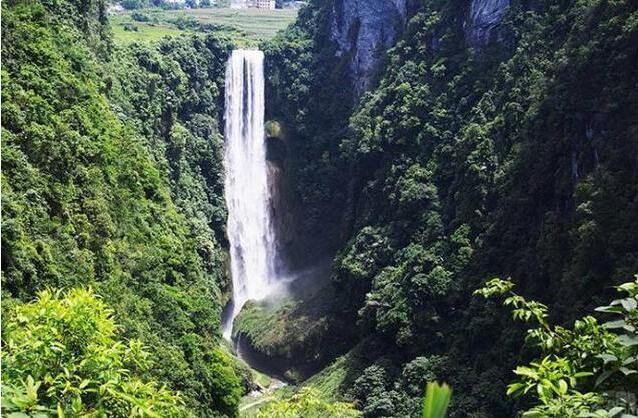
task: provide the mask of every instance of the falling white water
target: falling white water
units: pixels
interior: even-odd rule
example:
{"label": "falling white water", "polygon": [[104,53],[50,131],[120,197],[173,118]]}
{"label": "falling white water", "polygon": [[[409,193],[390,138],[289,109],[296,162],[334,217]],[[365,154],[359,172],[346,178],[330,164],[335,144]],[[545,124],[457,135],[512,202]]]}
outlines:
{"label": "falling white water", "polygon": [[231,271],[233,286],[233,311],[224,325],[224,336],[229,339],[232,331],[232,322],[247,300],[261,300],[269,294],[275,283],[275,269],[276,245],[270,207],[270,193],[267,176],[266,148],[264,122],[264,95],[263,52],[255,50],[234,50],[227,65],[225,87],[226,92],[225,109],[225,196],[228,209],[227,233],[230,245]]}

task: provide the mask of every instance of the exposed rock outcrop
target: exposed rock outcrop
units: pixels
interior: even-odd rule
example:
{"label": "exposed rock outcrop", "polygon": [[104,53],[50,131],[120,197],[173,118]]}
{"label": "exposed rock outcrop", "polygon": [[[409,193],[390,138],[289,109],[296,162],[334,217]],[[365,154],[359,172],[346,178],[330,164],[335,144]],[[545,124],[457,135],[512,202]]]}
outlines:
{"label": "exposed rock outcrop", "polygon": [[508,9],[510,4],[510,0],[471,0],[467,17],[464,23],[464,31],[467,43],[471,46],[481,46],[488,43],[494,30],[500,24]]}
{"label": "exposed rock outcrop", "polygon": [[[337,54],[347,60],[355,92],[359,94],[369,88],[379,60],[388,48],[392,47],[416,7],[416,0],[334,0],[332,4],[331,38],[337,45]],[[486,45],[492,38],[510,6],[510,0],[470,0],[464,21],[463,28],[468,46],[479,47]]]}
{"label": "exposed rock outcrop", "polygon": [[331,33],[331,37],[336,43],[338,48],[337,54],[347,59],[355,91],[359,94],[368,88],[375,70],[378,60],[387,49],[392,46],[407,20],[410,8],[411,0],[334,0]]}

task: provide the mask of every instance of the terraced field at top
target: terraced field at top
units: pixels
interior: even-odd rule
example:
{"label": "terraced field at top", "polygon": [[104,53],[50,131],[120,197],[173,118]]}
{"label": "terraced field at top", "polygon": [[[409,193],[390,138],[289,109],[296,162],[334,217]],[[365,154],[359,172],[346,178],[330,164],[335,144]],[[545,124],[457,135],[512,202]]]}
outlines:
{"label": "terraced field at top", "polygon": [[165,36],[186,33],[201,33],[206,31],[225,32],[240,44],[249,44],[272,38],[279,30],[283,29],[296,19],[297,11],[292,9],[280,9],[274,10],[252,9],[206,8],[204,9],[174,10],[146,9],[134,11],[117,12],[110,15],[110,19],[116,43],[124,44],[136,41],[143,42],[154,42]]}

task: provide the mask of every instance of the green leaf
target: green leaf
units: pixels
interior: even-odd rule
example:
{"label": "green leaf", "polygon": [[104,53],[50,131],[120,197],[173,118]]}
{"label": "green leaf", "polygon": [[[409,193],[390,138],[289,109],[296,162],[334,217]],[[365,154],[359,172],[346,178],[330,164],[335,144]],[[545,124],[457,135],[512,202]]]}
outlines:
{"label": "green leaf", "polygon": [[522,366],[518,366],[514,371],[514,373],[521,376],[525,376],[534,380],[538,379],[538,373],[532,369],[527,367]]}
{"label": "green leaf", "polygon": [[607,322],[603,324],[603,327],[607,329],[613,329],[622,328],[627,325],[625,320],[621,319],[619,320],[618,320]]}
{"label": "green leaf", "polygon": [[635,310],[638,306],[638,302],[633,298],[624,298],[626,299],[621,299],[620,302],[625,310],[630,311]]}
{"label": "green leaf", "polygon": [[444,383],[440,385],[436,382],[428,382],[426,389],[426,393],[423,404],[423,411],[422,418],[444,418],[451,398],[451,390],[449,386]]}
{"label": "green leaf", "polygon": [[603,306],[605,307],[601,307],[595,308],[595,311],[599,312],[610,313],[623,313],[623,309],[621,307],[617,306]]}
{"label": "green leaf", "polygon": [[562,379],[560,379],[558,383],[559,391],[562,394],[566,394],[568,390],[568,386],[566,381]]}
{"label": "green leaf", "polygon": [[505,393],[509,396],[519,391],[524,385],[521,383],[513,383],[509,385],[508,386],[507,393]]}
{"label": "green leaf", "polygon": [[627,347],[632,346],[638,345],[638,336],[636,335],[620,335],[618,338],[619,343],[622,345]]}
{"label": "green leaf", "polygon": [[617,361],[619,359],[615,356],[607,353],[604,353],[597,356],[597,357],[603,360],[604,364],[606,364]]}
{"label": "green leaf", "polygon": [[608,415],[611,417],[613,417],[623,412],[625,408],[617,406],[608,411]]}
{"label": "green leaf", "polygon": [[599,386],[613,374],[613,372],[611,371],[606,371],[602,373],[597,377],[597,378],[594,385],[597,387]]}
{"label": "green leaf", "polygon": [[626,376],[638,373],[638,371],[634,370],[628,368],[623,366],[624,367],[619,367],[619,369],[618,370],[624,374]]}

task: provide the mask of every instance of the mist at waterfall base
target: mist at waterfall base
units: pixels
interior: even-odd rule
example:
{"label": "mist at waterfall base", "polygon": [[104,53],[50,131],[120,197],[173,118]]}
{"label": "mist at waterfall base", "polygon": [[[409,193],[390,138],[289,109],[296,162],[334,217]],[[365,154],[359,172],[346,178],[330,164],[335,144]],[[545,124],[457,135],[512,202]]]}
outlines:
{"label": "mist at waterfall base", "polygon": [[230,246],[231,272],[233,288],[232,300],[223,320],[223,336],[230,341],[234,319],[248,300],[261,300],[271,295],[284,293],[286,280],[278,279],[279,259],[271,203],[273,185],[268,182],[268,163],[266,159],[264,72],[263,68],[264,54],[257,50],[234,50],[227,64],[225,86],[225,197],[228,209],[227,233]]}

